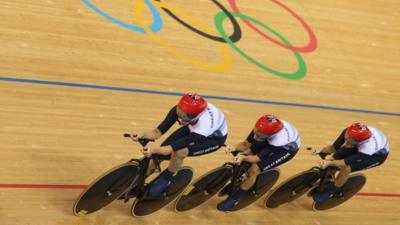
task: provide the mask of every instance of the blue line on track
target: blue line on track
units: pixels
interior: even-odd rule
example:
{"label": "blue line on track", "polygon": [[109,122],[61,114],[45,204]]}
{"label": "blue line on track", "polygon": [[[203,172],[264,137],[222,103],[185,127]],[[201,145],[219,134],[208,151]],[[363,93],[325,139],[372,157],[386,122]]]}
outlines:
{"label": "blue line on track", "polygon": [[[41,80],[27,79],[7,77],[0,77],[0,81],[14,82],[23,83],[38,84],[69,87],[86,88],[103,90],[114,91],[129,92],[150,94],[161,95],[176,96],[180,96],[184,93],[149,90],[132,88],[128,88],[108,86],[101,85],[87,84],[65,82],[51,81]],[[250,103],[285,106],[317,109],[337,111],[351,112],[372,114],[390,116],[400,116],[400,113],[376,111],[370,110],[356,109],[337,107],[308,104],[295,103],[274,101],[262,100],[251,99],[231,97],[218,96],[206,95],[202,95],[209,99],[214,99],[228,101]]]}

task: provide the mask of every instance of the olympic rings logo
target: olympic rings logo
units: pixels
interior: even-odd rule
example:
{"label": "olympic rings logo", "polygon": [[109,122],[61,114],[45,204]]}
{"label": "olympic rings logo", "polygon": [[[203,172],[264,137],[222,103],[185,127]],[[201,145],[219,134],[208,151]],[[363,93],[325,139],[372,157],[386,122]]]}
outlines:
{"label": "olympic rings logo", "polygon": [[[269,73],[288,79],[299,79],[305,76],[307,72],[307,68],[303,58],[300,53],[305,53],[314,51],[317,47],[317,38],[310,26],[297,14],[291,9],[277,0],[270,0],[283,9],[297,20],[308,33],[309,43],[304,46],[293,46],[286,38],[263,22],[242,13],[237,5],[236,0],[227,0],[233,12],[227,10],[223,5],[216,0],[210,0],[222,11],[216,14],[214,18],[215,26],[219,34],[215,34],[210,27],[188,13],[166,2],[159,0],[139,0],[135,1],[133,9],[133,15],[137,25],[129,24],[110,15],[97,7],[89,0],[80,0],[95,12],[109,20],[127,29],[140,33],[145,33],[160,46],[176,57],[196,67],[215,72],[221,72],[230,67],[232,59],[227,46],[228,45],[244,58],[261,69]],[[216,42],[219,51],[222,56],[219,62],[215,63],[210,63],[197,60],[172,46],[157,34],[163,27],[163,22],[157,8],[161,9],[176,21],[188,29],[201,36]],[[241,29],[236,18],[240,18],[243,22],[255,32],[265,39],[293,52],[298,64],[298,69],[292,73],[277,71],[260,62],[239,48],[236,44],[241,38],[242,34]],[[227,35],[223,27],[223,22],[228,18],[233,28],[233,34]],[[144,12],[146,8],[150,10],[153,17],[153,23],[149,25],[145,23],[145,16]],[[275,38],[266,33],[271,33]]]}

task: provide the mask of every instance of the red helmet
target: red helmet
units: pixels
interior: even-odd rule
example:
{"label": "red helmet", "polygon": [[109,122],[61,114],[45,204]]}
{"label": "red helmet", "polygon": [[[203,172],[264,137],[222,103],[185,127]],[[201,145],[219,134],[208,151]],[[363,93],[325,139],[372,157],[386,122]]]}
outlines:
{"label": "red helmet", "polygon": [[277,133],[278,132],[283,128],[283,124],[282,121],[277,118],[273,115],[268,115],[268,114],[263,116],[258,119],[255,125],[256,132],[263,134],[267,136],[270,136]]}
{"label": "red helmet", "polygon": [[348,127],[347,132],[348,137],[358,142],[360,142],[366,140],[371,137],[372,133],[371,132],[365,124],[361,123],[354,123]]}
{"label": "red helmet", "polygon": [[207,108],[207,103],[205,99],[199,95],[197,94],[188,93],[181,97],[181,98],[178,104],[178,108],[183,114],[184,119],[188,121],[193,119],[195,118],[202,112]]}

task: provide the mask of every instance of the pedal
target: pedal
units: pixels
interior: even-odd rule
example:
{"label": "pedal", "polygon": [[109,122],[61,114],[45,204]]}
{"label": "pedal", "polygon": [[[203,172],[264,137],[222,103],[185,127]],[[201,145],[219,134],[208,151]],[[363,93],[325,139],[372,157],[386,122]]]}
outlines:
{"label": "pedal", "polygon": [[338,191],[335,191],[333,195],[332,194],[332,198],[340,199],[344,199],[344,197],[345,199],[344,194],[342,190]]}
{"label": "pedal", "polygon": [[126,192],[117,199],[120,200],[124,200],[124,204],[125,203],[129,201],[129,199],[136,197],[137,197],[136,194],[136,187],[134,187],[134,188],[130,190],[127,192]]}
{"label": "pedal", "polygon": [[222,187],[224,188],[218,193],[218,197],[219,195],[220,197],[226,195],[231,192],[231,185],[232,187],[231,183],[228,184],[224,186],[226,187]]}
{"label": "pedal", "polygon": [[328,179],[327,179],[329,183],[331,183],[335,182],[335,176],[333,175],[328,176]]}
{"label": "pedal", "polygon": [[248,172],[244,173],[241,175],[239,180],[242,182],[248,179],[249,177],[248,173],[246,173]]}
{"label": "pedal", "polygon": [[316,195],[317,189],[317,187],[312,188],[308,193],[307,196],[310,197],[312,197],[315,193]]}
{"label": "pedal", "polygon": [[258,194],[256,190],[252,190],[248,192],[250,193],[249,194],[253,196],[258,197]]}
{"label": "pedal", "polygon": [[167,191],[165,191],[161,193],[162,198],[167,200],[168,198],[169,200],[169,196],[167,192]]}

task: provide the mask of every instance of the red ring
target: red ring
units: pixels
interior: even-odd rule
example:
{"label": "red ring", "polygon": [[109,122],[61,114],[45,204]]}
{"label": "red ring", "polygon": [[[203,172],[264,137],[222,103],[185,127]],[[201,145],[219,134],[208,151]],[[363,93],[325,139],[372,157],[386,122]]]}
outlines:
{"label": "red ring", "polygon": [[[316,36],[310,26],[298,15],[292,10],[278,1],[279,0],[270,0],[273,2],[284,9],[288,12],[299,21],[306,30],[309,36],[309,43],[305,46],[301,47],[297,46],[290,46],[283,43],[277,40],[266,34],[255,26],[250,22],[244,19],[243,20],[248,26],[266,39],[272,41],[272,42],[285,48],[293,51],[302,52],[310,52],[314,51],[317,47],[317,40]],[[237,8],[236,0],[228,0],[229,3],[232,8],[235,12],[240,13],[240,11],[238,7]]]}

